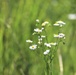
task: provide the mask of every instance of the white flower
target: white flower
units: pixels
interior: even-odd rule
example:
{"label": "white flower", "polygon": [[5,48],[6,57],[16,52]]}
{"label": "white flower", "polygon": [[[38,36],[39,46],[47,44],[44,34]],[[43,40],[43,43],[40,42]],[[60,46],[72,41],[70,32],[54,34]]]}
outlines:
{"label": "white flower", "polygon": [[40,41],[42,41],[42,38],[37,39]]}
{"label": "white flower", "polygon": [[44,43],[45,46],[50,47],[51,47],[50,43]]}
{"label": "white flower", "polygon": [[50,23],[47,21],[46,21],[42,23],[42,26],[45,26]]}
{"label": "white flower", "polygon": [[61,38],[65,37],[65,34],[61,33],[59,33],[59,38]]}
{"label": "white flower", "polygon": [[31,43],[34,41],[28,40],[26,40],[26,42]]}
{"label": "white flower", "polygon": [[35,50],[37,47],[37,45],[33,45],[29,47],[31,50]]}
{"label": "white flower", "polygon": [[41,44],[43,42],[39,41],[38,40],[38,44]]}
{"label": "white flower", "polygon": [[42,54],[46,55],[51,51],[49,50],[47,50]]}
{"label": "white flower", "polygon": [[38,44],[41,44],[42,42],[42,38],[38,39]]}
{"label": "white flower", "polygon": [[39,35],[38,37],[38,44],[41,44],[42,43],[42,39]]}
{"label": "white flower", "polygon": [[54,44],[53,42],[49,44],[56,46],[54,45],[57,45],[56,41]]}
{"label": "white flower", "polygon": [[43,26],[41,29],[42,30],[44,30]]}
{"label": "white flower", "polygon": [[47,36],[41,35],[41,38],[45,38]]}
{"label": "white flower", "polygon": [[54,25],[54,26],[58,26],[63,27],[61,26],[65,25],[65,22],[61,21],[57,21]]}
{"label": "white flower", "polygon": [[36,19],[36,22],[39,22],[39,19]]}
{"label": "white flower", "polygon": [[59,24],[55,23],[54,26],[59,26]]}
{"label": "white flower", "polygon": [[43,32],[42,31],[42,30],[38,28],[37,28],[33,30],[36,32],[39,33]]}
{"label": "white flower", "polygon": [[55,34],[54,33],[54,37],[59,38],[65,38],[65,34],[61,33],[57,34],[59,35]]}
{"label": "white flower", "polygon": [[62,21],[58,21],[55,23],[64,25],[66,23]]}

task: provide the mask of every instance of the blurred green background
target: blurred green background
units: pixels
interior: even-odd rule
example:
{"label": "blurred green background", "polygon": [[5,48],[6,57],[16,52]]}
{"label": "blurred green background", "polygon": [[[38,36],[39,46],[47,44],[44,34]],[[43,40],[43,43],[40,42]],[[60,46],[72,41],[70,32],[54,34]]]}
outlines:
{"label": "blurred green background", "polygon": [[[76,0],[0,0],[0,75],[44,75],[44,67],[45,67],[43,59],[33,52],[28,49],[29,45],[26,43],[26,39],[31,39],[31,35],[35,26],[35,20],[38,19],[42,22],[47,20],[48,21],[53,25],[56,21],[61,20],[65,22],[66,24],[62,31],[66,34],[66,38],[65,45],[61,45],[60,48],[61,48],[61,52],[63,63],[63,75],[76,75],[76,15],[74,16],[75,18],[73,19],[68,18],[68,15],[71,14],[76,14],[76,4]],[[53,75],[59,75],[60,69],[59,70],[59,65],[58,54],[56,54],[56,56],[53,61],[52,70]],[[50,31],[49,37],[53,31],[57,32],[57,29],[51,30]],[[49,39],[51,39],[50,37]],[[52,29],[52,26],[51,27]]]}

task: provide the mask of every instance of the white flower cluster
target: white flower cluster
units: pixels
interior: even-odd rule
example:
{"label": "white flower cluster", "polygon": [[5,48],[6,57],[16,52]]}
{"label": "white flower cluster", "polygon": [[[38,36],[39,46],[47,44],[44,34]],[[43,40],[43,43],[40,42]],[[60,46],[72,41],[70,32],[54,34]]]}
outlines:
{"label": "white flower cluster", "polygon": [[[44,31],[45,29],[44,30],[45,26],[49,24],[49,23],[50,22],[46,21],[41,24],[42,28],[35,28],[34,31],[33,35],[37,34],[38,38],[37,43],[35,45],[34,42],[31,40],[26,40],[26,42],[33,44],[28,48],[32,50],[36,50],[36,49],[44,46],[46,49],[43,53],[45,55],[49,54],[51,51],[50,50],[52,46],[55,46],[59,44],[55,42],[48,43],[46,39],[47,39],[47,36],[42,34],[43,31],[46,32]],[[54,34],[55,39],[56,38],[61,38],[59,39],[64,38],[65,38],[65,34],[61,33],[57,34]],[[62,21],[58,21],[53,25],[56,26],[62,27],[62,26],[66,24]],[[36,22],[39,23],[39,20],[37,18]],[[46,40],[46,41],[45,42],[45,40]]]}
{"label": "white flower cluster", "polygon": [[42,31],[42,29],[37,28],[33,30],[36,32],[39,33],[43,32]]}
{"label": "white flower cluster", "polygon": [[65,25],[65,22],[61,21],[57,21],[54,25],[55,26],[63,27],[61,26]]}

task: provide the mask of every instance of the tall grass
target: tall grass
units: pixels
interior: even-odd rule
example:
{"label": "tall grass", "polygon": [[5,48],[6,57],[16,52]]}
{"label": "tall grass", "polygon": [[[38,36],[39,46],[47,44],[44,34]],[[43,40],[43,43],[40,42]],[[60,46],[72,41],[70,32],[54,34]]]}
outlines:
{"label": "tall grass", "polygon": [[[60,20],[62,20],[66,22],[67,24],[63,30],[64,32],[65,30],[66,37],[66,41],[65,46],[60,45],[61,56],[62,54],[63,66],[64,69],[63,74],[66,75],[75,75],[76,71],[76,62],[75,57],[76,59],[75,50],[76,42],[75,38],[76,34],[76,28],[75,24],[76,24],[75,20],[73,21],[69,20],[67,16],[70,13],[75,13],[76,11],[75,5],[76,1],[74,0],[63,0],[65,1],[57,0],[38,0],[39,1],[35,0],[0,0],[0,75],[43,75],[44,73],[43,68],[44,70],[44,61],[35,54],[32,53],[28,48],[28,46],[25,41],[26,41],[27,38],[34,39],[36,38],[30,38],[31,34],[32,34],[33,30],[35,27],[35,21],[38,17],[42,23],[45,20],[49,20],[51,24],[52,25],[55,21]],[[57,57],[54,58],[52,67],[53,65],[52,72],[53,70],[53,75],[59,75],[59,62],[58,55],[56,54]],[[57,29],[53,29],[51,30],[47,29],[47,33],[48,32],[50,31],[53,35],[53,30],[56,32],[57,31],[58,31]],[[51,34],[48,33],[50,40]]]}

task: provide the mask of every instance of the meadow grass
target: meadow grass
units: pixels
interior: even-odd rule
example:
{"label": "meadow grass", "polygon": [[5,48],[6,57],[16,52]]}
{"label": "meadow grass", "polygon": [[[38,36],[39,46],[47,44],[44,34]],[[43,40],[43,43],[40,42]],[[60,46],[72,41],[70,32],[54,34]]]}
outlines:
{"label": "meadow grass", "polygon": [[[47,27],[46,31],[48,38],[48,42],[49,40],[52,41],[52,40],[54,41],[52,34],[54,34],[54,32],[58,32],[58,28],[53,28],[53,26],[54,22],[58,20],[62,20],[67,23],[66,24],[65,28],[64,26],[62,30],[65,33],[66,37],[65,41],[65,45],[64,45],[61,43],[59,47],[61,60],[63,61],[63,75],[75,75],[76,73],[76,54],[75,55],[76,51],[75,49],[76,47],[76,39],[75,41],[76,33],[76,24],[75,20],[69,20],[68,18],[68,14],[71,13],[75,13],[76,11],[75,5],[76,1],[74,0],[71,1],[67,0],[61,1],[63,0],[56,1],[58,0],[44,0],[24,0],[0,0],[0,75],[44,75],[46,65],[45,67],[45,63],[46,64],[43,59],[44,58],[40,58],[40,55],[39,57],[38,53],[31,52],[29,49],[29,45],[26,42],[27,39],[38,39],[35,37],[31,37],[31,35],[33,32],[34,28],[36,28],[36,21],[34,20],[38,19],[42,22],[41,23],[45,21],[49,21],[51,25],[51,29]],[[60,61],[59,55],[56,51],[55,58],[53,59],[52,66],[52,75],[59,75],[60,73],[60,66],[59,59]]]}

